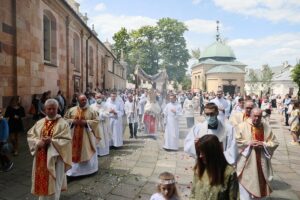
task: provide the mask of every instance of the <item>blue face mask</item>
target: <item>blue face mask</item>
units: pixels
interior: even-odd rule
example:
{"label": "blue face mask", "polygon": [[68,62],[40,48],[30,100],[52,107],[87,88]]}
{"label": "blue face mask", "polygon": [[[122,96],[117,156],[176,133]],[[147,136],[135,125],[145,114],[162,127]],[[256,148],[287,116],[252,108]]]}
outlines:
{"label": "blue face mask", "polygon": [[206,117],[206,118],[208,125],[212,126],[216,126],[218,122],[217,116],[210,116]]}

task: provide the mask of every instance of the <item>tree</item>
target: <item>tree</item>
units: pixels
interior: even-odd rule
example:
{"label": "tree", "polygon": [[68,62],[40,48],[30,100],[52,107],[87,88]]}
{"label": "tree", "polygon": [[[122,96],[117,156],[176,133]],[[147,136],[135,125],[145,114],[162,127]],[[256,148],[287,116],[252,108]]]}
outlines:
{"label": "tree", "polygon": [[137,30],[132,31],[130,34],[130,44],[131,50],[129,53],[129,59],[130,63],[137,65],[138,64],[146,73],[153,74],[157,73],[159,66],[158,61],[159,63],[159,54],[157,46],[157,42],[156,27],[150,26],[144,26]]}
{"label": "tree", "polygon": [[273,76],[273,73],[268,64],[262,66],[262,71],[261,75],[260,80],[263,85],[264,91],[267,92],[268,92],[268,91],[270,87]]}
{"label": "tree", "polygon": [[182,82],[182,90],[190,90],[191,88],[191,78],[189,76],[185,76]]}
{"label": "tree", "polygon": [[[292,71],[291,76],[292,80],[297,84],[298,88],[300,88],[300,63],[299,63],[292,69],[291,73]],[[297,92],[298,98],[299,100],[300,94],[300,89],[298,89],[298,94]]]}
{"label": "tree", "polygon": [[258,78],[256,73],[255,73],[253,69],[249,69],[248,79],[249,78],[251,92],[254,92],[252,91],[256,90],[257,86],[258,81],[259,83],[259,78]]}
{"label": "tree", "polygon": [[121,56],[121,53],[122,49],[125,56],[125,57],[127,56],[129,49],[130,51],[129,42],[130,37],[129,35],[126,28],[122,27],[121,30],[114,34],[113,39],[115,42],[113,46],[113,51],[119,60]]}
{"label": "tree", "polygon": [[113,36],[115,42],[113,50],[119,59],[122,49],[125,56],[125,60],[128,64],[128,71],[127,78],[130,79],[130,75],[134,70],[137,64],[147,73],[154,75],[153,74],[157,73],[159,69],[166,68],[170,80],[176,81],[181,83],[185,75],[186,68],[188,68],[187,63],[190,57],[190,56],[186,47],[186,42],[183,36],[184,32],[188,30],[183,23],[174,19],[164,18],[159,20],[155,26],[145,26],[136,30],[132,30],[129,34],[125,28],[123,28]]}
{"label": "tree", "polygon": [[198,60],[200,59],[201,55],[200,49],[198,48],[196,49],[192,49],[191,52],[191,58]]}
{"label": "tree", "polygon": [[179,20],[168,18],[161,18],[157,23],[157,31],[159,44],[158,42],[159,49],[161,66],[166,68],[168,75],[170,80],[176,80],[181,83],[185,74],[185,68],[188,67],[187,63],[190,57],[190,56],[186,47],[186,41],[183,35],[185,31],[188,30],[184,23],[177,21]]}

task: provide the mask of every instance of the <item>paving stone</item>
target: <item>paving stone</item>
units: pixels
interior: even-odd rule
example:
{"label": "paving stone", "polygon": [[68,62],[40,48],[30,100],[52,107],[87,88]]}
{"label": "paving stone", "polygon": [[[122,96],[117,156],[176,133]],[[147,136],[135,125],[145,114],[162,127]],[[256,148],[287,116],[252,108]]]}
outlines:
{"label": "paving stone", "polygon": [[129,184],[137,186],[142,186],[146,184],[147,180],[147,178],[142,176],[138,176],[132,175],[131,176],[124,178],[123,182],[127,184]]}
{"label": "paving stone", "polygon": [[[162,149],[163,143],[163,133],[159,134],[155,139],[141,133],[138,140],[125,140],[123,148],[116,150],[112,150],[110,155],[98,158],[99,162],[99,172],[92,176],[78,178],[68,183],[68,191],[62,193],[61,200],[101,200],[105,199],[110,200],[149,199],[152,194],[156,192],[156,188],[158,181],[158,175],[164,171],[170,171],[174,173],[180,195],[182,200],[187,200],[191,189],[191,182],[193,174],[194,159],[182,151],[183,141],[188,131],[185,126],[185,118],[182,117],[180,123],[180,151],[166,151]],[[271,121],[274,128],[274,133],[281,144],[276,151],[272,159],[274,174],[274,179],[271,184],[274,189],[270,199],[293,199],[300,199],[300,173],[299,152],[300,146],[291,146],[289,143],[291,136],[288,131],[288,127],[283,127],[280,123],[280,118],[277,114],[271,115]],[[32,157],[29,153],[25,135],[21,135],[20,150],[21,154],[17,157],[12,157],[16,165],[14,169],[10,172],[0,174],[0,199],[11,200],[38,199],[30,194],[31,180]],[[202,121],[204,117],[197,114],[195,119]],[[125,137],[129,136],[127,128],[126,130]]]}
{"label": "paving stone", "polygon": [[136,200],[148,200],[152,197],[151,196],[150,194],[144,194],[142,193],[138,195],[135,199]]}
{"label": "paving stone", "polygon": [[131,172],[131,174],[141,175],[147,177],[148,177],[152,174],[153,170],[154,169],[142,167],[134,167]]}
{"label": "paving stone", "polygon": [[141,193],[146,194],[147,194],[151,195],[155,193],[157,188],[157,184],[155,183],[146,183],[143,188],[142,187]]}
{"label": "paving stone", "polygon": [[155,162],[150,162],[138,161],[135,166],[138,167],[153,168],[157,165],[156,164]]}
{"label": "paving stone", "polygon": [[108,195],[103,199],[106,200],[132,200],[129,198],[124,197],[117,195],[110,194]]}
{"label": "paving stone", "polygon": [[141,188],[135,185],[131,185],[126,183],[122,183],[118,185],[111,193],[111,194],[118,195],[124,197],[126,197],[130,199],[134,199],[138,194],[140,192]]}

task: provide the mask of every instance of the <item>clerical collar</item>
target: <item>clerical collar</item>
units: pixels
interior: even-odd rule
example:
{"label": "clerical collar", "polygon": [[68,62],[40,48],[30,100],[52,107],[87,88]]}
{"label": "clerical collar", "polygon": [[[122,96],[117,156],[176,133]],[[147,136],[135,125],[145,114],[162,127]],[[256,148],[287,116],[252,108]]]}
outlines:
{"label": "clerical collar", "polygon": [[57,114],[55,117],[51,118],[50,119],[47,115],[46,118],[45,116],[46,120],[51,121],[55,120],[62,117],[60,116],[62,115]]}
{"label": "clerical collar", "polygon": [[212,126],[208,124],[208,129],[211,129],[216,130],[218,127],[218,122],[216,125]]}

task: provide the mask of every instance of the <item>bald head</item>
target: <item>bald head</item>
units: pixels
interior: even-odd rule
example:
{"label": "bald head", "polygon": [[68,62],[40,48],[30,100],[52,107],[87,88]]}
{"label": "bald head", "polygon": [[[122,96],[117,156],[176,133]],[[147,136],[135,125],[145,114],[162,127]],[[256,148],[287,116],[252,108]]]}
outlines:
{"label": "bald head", "polygon": [[254,104],[252,100],[247,100],[244,105],[245,113],[248,117],[249,115],[250,117],[252,109],[254,108]]}
{"label": "bald head", "polygon": [[84,94],[80,94],[78,98],[79,106],[82,108],[86,106],[87,102],[87,98]]}
{"label": "bald head", "polygon": [[252,124],[255,126],[259,126],[261,124],[262,114],[262,110],[261,110],[258,108],[253,108],[251,112],[251,116]]}

